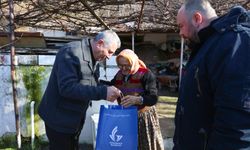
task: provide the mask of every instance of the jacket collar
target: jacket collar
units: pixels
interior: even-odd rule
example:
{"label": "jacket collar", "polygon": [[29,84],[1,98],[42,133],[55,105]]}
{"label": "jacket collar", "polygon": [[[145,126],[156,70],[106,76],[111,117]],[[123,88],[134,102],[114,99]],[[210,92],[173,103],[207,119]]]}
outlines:
{"label": "jacket collar", "polygon": [[198,32],[198,36],[200,40],[200,42],[198,43],[190,43],[189,48],[192,49],[191,55],[190,56],[190,60],[194,59],[193,58],[197,53],[200,48],[204,43],[210,36],[215,33],[215,31],[211,25],[211,23],[209,26],[202,29]]}
{"label": "jacket collar", "polygon": [[83,58],[85,61],[92,62],[92,59],[90,46],[91,46],[88,41],[88,39],[84,39],[83,38],[82,43],[81,45],[84,52]]}
{"label": "jacket collar", "polygon": [[90,68],[94,71],[96,68],[96,61],[94,59],[93,53],[90,42],[90,39],[86,38],[87,39],[83,39],[82,42],[81,47],[82,45],[83,55],[83,59],[88,62]]}

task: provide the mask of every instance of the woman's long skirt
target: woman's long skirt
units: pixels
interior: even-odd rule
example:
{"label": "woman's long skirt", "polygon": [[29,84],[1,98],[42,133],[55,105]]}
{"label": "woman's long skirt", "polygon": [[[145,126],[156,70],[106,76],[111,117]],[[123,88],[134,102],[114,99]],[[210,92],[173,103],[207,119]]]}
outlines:
{"label": "woman's long skirt", "polygon": [[138,150],[164,150],[164,147],[163,140],[160,128],[158,116],[156,111],[155,106],[151,106],[153,107],[149,107],[149,109],[143,112],[139,112],[138,110]]}

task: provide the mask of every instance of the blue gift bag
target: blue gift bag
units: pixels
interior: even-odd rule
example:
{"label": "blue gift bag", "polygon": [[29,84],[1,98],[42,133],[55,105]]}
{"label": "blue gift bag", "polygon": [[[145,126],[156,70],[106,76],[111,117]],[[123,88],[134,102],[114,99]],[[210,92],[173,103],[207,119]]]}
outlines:
{"label": "blue gift bag", "polygon": [[123,107],[118,105],[112,105],[106,106],[106,107],[102,105],[100,109],[100,112],[98,126],[97,131],[96,146],[96,150],[137,150],[138,142],[137,138],[138,127],[137,112],[137,108],[133,106],[126,108]]}

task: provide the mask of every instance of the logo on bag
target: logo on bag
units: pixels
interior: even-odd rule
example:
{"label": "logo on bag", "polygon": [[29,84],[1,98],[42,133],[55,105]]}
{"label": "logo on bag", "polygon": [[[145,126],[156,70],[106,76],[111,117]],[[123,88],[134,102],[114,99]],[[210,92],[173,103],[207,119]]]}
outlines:
{"label": "logo on bag", "polygon": [[115,134],[118,132],[118,128],[116,125],[115,128],[114,128],[109,136],[110,137],[112,141],[109,142],[111,146],[122,146],[122,142],[119,142],[122,138],[124,136],[120,135]]}

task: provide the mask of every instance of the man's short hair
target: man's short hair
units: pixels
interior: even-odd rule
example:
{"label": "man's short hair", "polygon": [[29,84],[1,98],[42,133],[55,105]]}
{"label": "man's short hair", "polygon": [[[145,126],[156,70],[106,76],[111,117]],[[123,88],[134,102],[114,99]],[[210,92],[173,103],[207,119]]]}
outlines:
{"label": "man's short hair", "polygon": [[183,3],[185,11],[188,17],[191,17],[188,19],[192,19],[191,18],[195,12],[199,11],[201,13],[205,16],[209,17],[212,16],[216,15],[215,11],[208,0],[185,0],[184,5]]}
{"label": "man's short hair", "polygon": [[110,30],[107,30],[100,32],[95,36],[94,41],[96,42],[100,40],[101,39],[103,39],[105,44],[105,45],[109,46],[114,43],[117,45],[117,48],[120,48],[121,44],[120,38],[119,37],[114,31]]}

